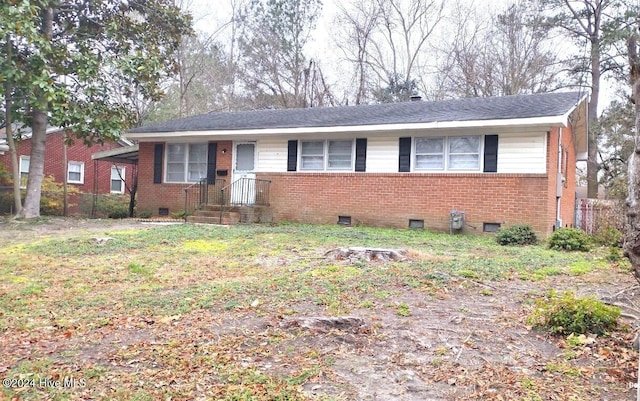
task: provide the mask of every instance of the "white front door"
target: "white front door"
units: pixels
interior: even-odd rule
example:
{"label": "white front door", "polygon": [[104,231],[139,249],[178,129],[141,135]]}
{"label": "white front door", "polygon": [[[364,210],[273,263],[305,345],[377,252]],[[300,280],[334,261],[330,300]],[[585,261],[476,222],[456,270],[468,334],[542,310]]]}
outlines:
{"label": "white front door", "polygon": [[231,204],[242,204],[253,205],[255,202],[256,191],[255,184],[255,149],[256,145],[255,142],[241,142],[235,144],[235,157],[233,173],[233,182],[231,196]]}

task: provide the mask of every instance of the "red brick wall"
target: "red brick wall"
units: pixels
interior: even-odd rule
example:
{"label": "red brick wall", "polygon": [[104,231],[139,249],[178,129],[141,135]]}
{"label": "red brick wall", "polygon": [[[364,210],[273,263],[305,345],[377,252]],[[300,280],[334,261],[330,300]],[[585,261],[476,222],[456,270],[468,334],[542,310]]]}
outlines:
{"label": "red brick wall", "polygon": [[565,181],[562,185],[562,192],[560,202],[560,216],[563,226],[573,226],[575,221],[575,199],[576,177],[575,165],[576,161],[576,155],[573,134],[570,126],[567,128],[562,128],[562,156],[560,156],[558,142],[560,132],[560,128],[555,128],[551,130],[548,136],[547,169],[549,173],[548,192],[548,197],[549,207],[553,214],[552,225],[556,222],[558,157],[562,157],[562,171]]}
{"label": "red brick wall", "polygon": [[563,163],[563,170],[566,180],[564,184],[562,200],[561,201],[561,209],[563,225],[573,227],[575,223],[576,193],[576,147],[572,130],[572,127],[562,129],[562,142],[566,152],[567,156],[565,159],[566,163]]}
{"label": "red brick wall", "polygon": [[[81,140],[76,140],[74,144],[67,147],[67,161],[84,162],[84,184],[68,184],[84,193],[94,193],[94,180],[98,179],[98,194],[110,193],[110,180],[112,163],[103,161],[95,162],[97,166],[97,177],[95,173],[94,161],[90,158],[92,154],[101,151],[121,147],[118,143],[106,143],[102,145],[97,144],[90,147],[86,146]],[[56,182],[63,183],[65,168],[63,164],[63,156],[64,136],[62,132],[47,134],[44,172],[45,176],[53,176]],[[18,156],[30,156],[31,150],[31,139],[26,139],[19,142],[18,149]],[[117,164],[125,167],[127,186],[133,182],[133,165],[127,164]],[[11,164],[9,152],[0,156],[0,163],[6,167],[7,171],[11,172]]]}
{"label": "red brick wall", "polygon": [[[168,208],[170,214],[184,210],[185,206],[185,198],[184,189],[193,184],[190,183],[186,184],[167,183],[153,184],[154,160],[154,147],[156,143],[147,142],[139,143],[139,187],[137,197],[137,208],[141,211],[148,211],[157,216],[159,208]],[[229,175],[225,177],[217,177],[225,180],[227,184],[231,178],[232,166],[232,141],[219,141],[217,149],[216,169],[227,169]],[[164,180],[164,170],[163,172],[163,182]]]}
{"label": "red brick wall", "polygon": [[409,219],[424,219],[426,228],[443,231],[449,231],[449,214],[451,210],[465,211],[467,223],[475,228],[465,227],[464,232],[482,232],[482,222],[497,222],[504,226],[519,223],[531,224],[538,233],[546,235],[550,232],[555,216],[554,209],[550,211],[548,207],[548,182],[546,174],[429,174],[407,173],[258,173],[259,178],[272,180],[270,198],[275,221],[282,220],[315,223],[336,224],[339,215],[351,216],[353,223],[375,226],[407,227]]}

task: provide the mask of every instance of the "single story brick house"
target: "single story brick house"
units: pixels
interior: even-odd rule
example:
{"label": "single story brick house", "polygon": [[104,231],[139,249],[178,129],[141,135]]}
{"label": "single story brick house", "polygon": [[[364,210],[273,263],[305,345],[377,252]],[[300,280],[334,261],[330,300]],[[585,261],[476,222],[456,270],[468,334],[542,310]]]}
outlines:
{"label": "single story brick house", "polygon": [[[157,213],[184,209],[185,188],[200,181],[232,188],[239,180],[268,183],[268,214],[270,220],[334,224],[338,221],[372,226],[417,227],[448,231],[452,228],[452,211],[464,212],[463,232],[495,231],[496,227],[522,223],[531,225],[540,234],[547,235],[556,227],[574,225],[576,160],[585,158],[587,151],[587,94],[580,91],[499,97],[319,108],[268,110],[206,114],[135,128],[126,135],[139,144],[139,176],[138,207]],[[239,202],[250,205],[261,190],[254,186],[247,192],[252,199]]]}
{"label": "single story brick house", "polygon": [[[54,182],[62,184],[66,173],[69,186],[77,189],[80,194],[124,194],[133,181],[134,170],[130,165],[123,163],[115,163],[92,160],[92,154],[101,151],[132,146],[131,142],[124,138],[116,142],[109,142],[88,146],[80,139],[75,139],[73,143],[65,146],[65,129],[58,127],[49,127],[47,131],[44,170],[44,175],[53,177]],[[31,148],[31,132],[29,128],[23,128],[20,133],[22,139],[17,143],[18,163],[22,185],[26,186],[27,177],[29,173]],[[8,172],[12,172],[12,167],[4,128],[0,132],[0,163]],[[81,211],[72,208],[71,213],[75,214]],[[65,150],[67,162],[65,167],[64,158]],[[78,202],[74,202],[76,207]]]}

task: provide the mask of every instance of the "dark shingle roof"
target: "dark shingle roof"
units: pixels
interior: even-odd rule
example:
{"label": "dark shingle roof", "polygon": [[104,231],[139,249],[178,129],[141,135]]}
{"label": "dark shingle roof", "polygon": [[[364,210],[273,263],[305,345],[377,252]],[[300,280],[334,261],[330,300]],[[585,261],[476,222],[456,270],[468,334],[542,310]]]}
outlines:
{"label": "dark shingle roof", "polygon": [[465,121],[516,119],[557,116],[563,115],[571,111],[584,96],[583,92],[554,93],[483,98],[472,98],[431,102],[422,101],[356,106],[314,108],[300,109],[275,109],[237,112],[216,112],[140,127],[128,132],[139,133],[195,131],[236,130],[313,127],[350,126]]}

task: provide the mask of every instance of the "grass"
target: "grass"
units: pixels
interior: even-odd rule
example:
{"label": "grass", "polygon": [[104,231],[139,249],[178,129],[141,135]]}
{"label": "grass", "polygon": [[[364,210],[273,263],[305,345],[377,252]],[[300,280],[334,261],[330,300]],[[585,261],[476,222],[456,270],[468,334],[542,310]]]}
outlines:
{"label": "grass", "polygon": [[[29,373],[81,377],[94,384],[104,380],[105,399],[157,399],[158,394],[183,400],[207,387],[209,398],[228,400],[306,399],[298,388],[322,375],[326,363],[317,353],[299,354],[293,346],[291,358],[296,359],[297,370],[262,371],[255,361],[275,359],[273,352],[283,342],[296,340],[275,328],[262,332],[255,331],[256,341],[220,333],[215,343],[193,343],[205,334],[177,331],[173,339],[153,338],[155,327],[180,326],[185,315],[193,314],[210,320],[212,311],[226,314],[230,322],[255,314],[290,316],[309,306],[327,315],[344,315],[360,309],[378,313],[380,305],[389,305],[398,317],[410,317],[415,305],[395,299],[406,288],[430,298],[451,281],[543,280],[552,275],[585,275],[595,268],[604,268],[598,254],[554,252],[539,245],[521,248],[497,246],[492,237],[452,236],[419,231],[357,227],[353,228],[286,224],[273,226],[238,226],[230,228],[194,225],[175,225],[151,229],[104,232],[113,239],[100,246],[86,235],[67,238],[37,239],[25,244],[8,245],[0,249],[0,335],[10,337],[25,330],[31,337],[41,336],[48,341],[92,337],[97,331],[118,337],[118,331],[132,327],[149,338],[121,338],[121,347],[108,363],[77,366],[52,358],[40,363],[10,359],[8,377]],[[325,250],[348,245],[408,249],[412,259],[384,265],[361,263],[351,265],[324,259]],[[57,398],[68,399],[69,393],[59,389],[37,389],[19,392],[21,399]],[[73,345],[74,352],[97,352],[103,339],[97,336],[92,342]],[[200,390],[185,376],[170,377],[168,372],[197,372],[204,381]],[[171,393],[159,392],[158,383],[171,384]],[[548,370],[571,374],[562,366],[547,366]],[[18,393],[6,388],[2,390],[10,398]],[[491,290],[483,289],[481,295],[492,296]],[[86,398],[103,398],[91,392]],[[144,362],[147,371],[135,367]]]}

